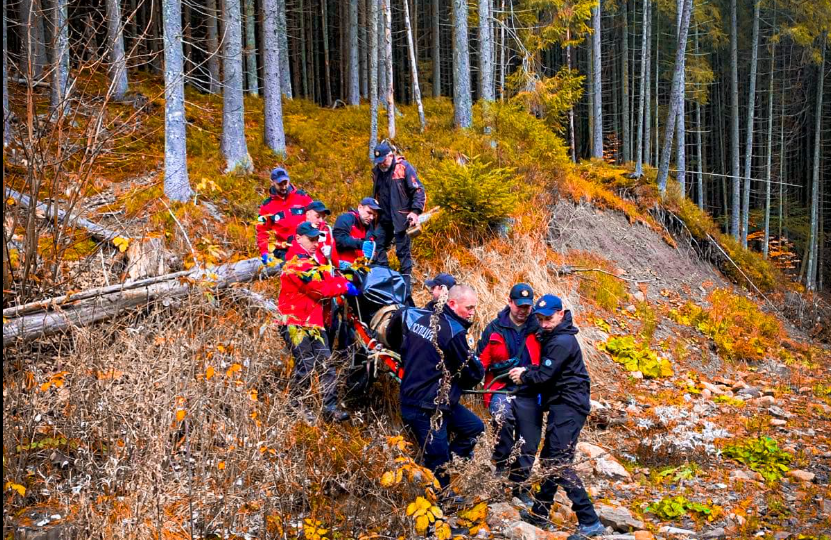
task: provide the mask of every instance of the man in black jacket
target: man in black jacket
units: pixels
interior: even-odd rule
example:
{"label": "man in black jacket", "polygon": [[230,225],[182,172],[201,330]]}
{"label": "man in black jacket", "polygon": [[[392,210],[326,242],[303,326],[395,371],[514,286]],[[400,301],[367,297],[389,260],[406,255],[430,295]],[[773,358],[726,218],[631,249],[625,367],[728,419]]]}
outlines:
{"label": "man in black jacket", "polygon": [[543,409],[549,411],[543,449],[540,455],[542,467],[553,471],[543,482],[530,514],[523,512],[523,518],[536,525],[545,525],[558,487],[563,487],[570,500],[579,522],[578,531],[568,539],[577,540],[604,534],[605,530],[599,520],[582,482],[570,465],[574,458],[576,444],[585,421],[590,411],[590,380],[576,336],[578,329],[573,325],[571,311],[564,309],[561,299],[553,295],[545,295],[537,302],[534,312],[540,324],[541,357],[539,366],[519,367],[511,369],[509,377],[517,384],[526,385],[540,391]]}
{"label": "man in black jacket", "polygon": [[[449,476],[443,467],[450,461],[452,453],[464,458],[471,457],[477,439],[485,429],[482,421],[475,414],[459,403],[462,391],[477,386],[484,374],[484,369],[470,348],[467,335],[478,301],[476,293],[470,286],[457,285],[449,291],[447,303],[437,317],[437,325],[431,324],[432,311],[414,308],[400,309],[393,318],[387,334],[401,341],[390,344],[401,353],[404,371],[400,387],[401,417],[415,436],[423,452],[424,465],[435,473],[443,489],[449,485]],[[438,413],[440,416],[437,430],[431,430],[431,418]]]}
{"label": "man in black jacket", "polygon": [[389,143],[383,141],[374,150],[373,189],[373,196],[378,202],[381,208],[378,216],[378,224],[375,232],[377,247],[374,261],[384,266],[388,265],[387,252],[394,240],[396,248],[396,255],[400,263],[399,270],[407,285],[408,297],[411,293],[411,276],[413,264],[411,254],[411,245],[410,238],[406,233],[408,228],[416,224],[418,217],[424,210],[426,199],[424,187],[419,179],[415,170],[403,157],[397,156]]}

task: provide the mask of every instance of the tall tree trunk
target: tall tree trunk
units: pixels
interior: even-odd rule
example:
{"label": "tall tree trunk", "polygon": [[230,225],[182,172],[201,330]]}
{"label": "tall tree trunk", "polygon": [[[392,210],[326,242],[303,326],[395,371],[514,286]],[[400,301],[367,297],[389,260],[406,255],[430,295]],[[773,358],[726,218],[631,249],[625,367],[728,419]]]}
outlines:
{"label": "tall tree trunk", "polygon": [[386,93],[388,132],[388,137],[393,140],[396,135],[395,112],[394,87],[392,44],[392,28],[391,7],[390,0],[382,0],[383,13],[384,19],[384,43],[386,75]]}
{"label": "tall tree trunk", "polygon": [[755,0],[752,37],[752,50],[750,70],[750,79],[748,99],[748,113],[747,120],[744,173],[744,189],[742,205],[741,241],[742,247],[747,248],[747,240],[749,225],[750,197],[752,181],[751,176],[751,169],[753,154],[754,117],[755,109],[757,64],[758,60],[759,22],[761,0]]}
{"label": "tall tree trunk", "polygon": [[645,79],[641,82],[645,87],[644,124],[644,138],[643,145],[644,163],[649,164],[653,164],[657,163],[652,159],[651,135],[652,131],[651,98],[652,91],[651,82],[652,50],[652,45],[653,3],[649,0],[645,7],[647,9],[646,54],[645,58],[646,68]]}
{"label": "tall tree trunk", "polygon": [[778,235],[780,243],[783,235],[784,202],[785,156],[785,87],[783,82],[780,91],[780,130],[779,153],[780,158],[779,165],[779,188],[778,221]]}
{"label": "tall tree trunk", "polygon": [[369,37],[369,58],[370,62],[369,73],[370,85],[369,89],[370,105],[370,129],[369,152],[369,159],[373,161],[375,148],[378,140],[378,48],[378,4],[380,0],[368,0],[369,14],[368,12],[369,27],[368,31]]}
{"label": "tall tree trunk", "polygon": [[263,0],[262,8],[264,16],[263,22],[264,30],[263,36],[264,60],[264,143],[278,155],[286,156],[286,146],[283,122],[282,103],[282,85],[280,77],[280,47],[279,22],[279,0]]}
{"label": "tall tree trunk", "polygon": [[293,94],[292,87],[290,63],[290,53],[288,43],[288,34],[286,14],[286,0],[277,0],[276,7],[276,21],[278,37],[279,57],[280,64],[279,71],[282,94],[288,99],[292,99]]}
{"label": "tall tree trunk", "polygon": [[[686,197],[686,151],[685,104],[686,88],[685,63],[686,57],[682,58],[681,73],[681,99],[678,105],[678,111],[676,119],[677,146],[676,165],[677,171],[676,176],[682,198]],[[677,0],[677,35],[680,36],[680,32],[682,21],[682,15],[684,0]]]}
{"label": "tall tree trunk", "polygon": [[[331,105],[333,99],[331,85],[330,58],[328,27],[328,0],[321,0],[322,24],[323,51],[324,55],[324,68],[325,102],[327,106]],[[352,3],[358,4],[356,0],[350,0],[350,7]],[[357,4],[356,11],[355,24],[357,27]],[[354,30],[353,33],[357,34],[357,30]],[[357,72],[357,61],[355,67]],[[357,46],[356,48],[356,57],[357,55]]]}
{"label": "tall tree trunk", "polygon": [[20,71],[27,78],[31,77],[33,81],[41,78],[48,66],[49,62],[47,51],[47,41],[44,25],[44,19],[49,10],[45,10],[40,0],[22,0],[18,7],[22,27],[20,32],[23,64]]}
{"label": "tall tree trunk", "polygon": [[224,0],[225,6],[225,21],[226,35],[223,62],[224,79],[223,104],[223,126],[221,138],[221,151],[226,160],[226,173],[233,171],[238,168],[249,173],[254,168],[249,155],[245,135],[243,88],[243,60],[241,46],[242,35],[241,22],[240,0]]}
{"label": "tall tree trunk", "polygon": [[55,30],[54,63],[52,75],[50,109],[56,119],[68,111],[68,103],[69,55],[69,35],[68,0],[54,0],[53,15],[53,26]]}
{"label": "tall tree trunk", "polygon": [[194,74],[192,56],[192,45],[193,41],[192,36],[192,20],[190,2],[185,2],[182,7],[183,15],[183,25],[182,29],[183,37],[183,56],[184,64],[185,84],[193,84]]}
{"label": "tall tree trunk", "polygon": [[432,43],[432,94],[435,99],[441,96],[441,45],[440,14],[440,4],[441,0],[431,0],[432,18],[432,29],[431,33]]}
{"label": "tall tree trunk", "polygon": [[740,226],[741,209],[740,204],[740,176],[739,123],[738,68],[737,21],[737,0],[731,0],[730,60],[731,78],[731,133],[732,183],[731,226],[731,234],[739,241],[741,233]]}
{"label": "tall tree trunk", "polygon": [[360,104],[359,61],[358,30],[358,0],[349,0],[348,8],[349,22],[349,59],[348,72],[349,76],[348,99],[348,104],[354,106]]}
{"label": "tall tree trunk", "polygon": [[684,99],[683,77],[684,63],[690,16],[692,9],[693,0],[684,0],[681,24],[675,62],[675,68],[672,83],[667,121],[665,128],[665,138],[659,166],[657,181],[660,192],[663,196],[666,191],[666,186],[672,150],[673,134],[676,127],[677,119],[680,108],[680,102]]}
{"label": "tall tree trunk", "polygon": [[821,50],[821,62],[819,68],[815,117],[816,123],[814,137],[813,174],[810,215],[810,234],[809,243],[810,249],[808,257],[807,272],[805,283],[808,290],[813,292],[817,287],[817,282],[818,230],[818,207],[820,195],[820,159],[823,88],[827,33],[823,31]]}
{"label": "tall tree trunk", "polygon": [[[770,46],[770,75],[768,89],[768,109],[767,113],[768,121],[766,157],[765,182],[765,206],[764,229],[763,254],[765,258],[768,258],[769,252],[770,228],[771,181],[772,165],[773,125],[774,76],[776,43],[771,39]],[[776,32],[776,12],[774,8],[773,31]],[[780,182],[784,181],[780,177]],[[783,155],[780,159],[784,159]]]}
{"label": "tall tree trunk", "polygon": [[645,105],[648,99],[649,86],[648,75],[650,70],[649,65],[649,32],[650,28],[649,11],[649,6],[650,0],[644,0],[644,5],[642,15],[642,51],[640,71],[640,85],[638,103],[638,120],[636,140],[636,161],[635,174],[639,177],[643,175],[643,166],[645,154],[648,154],[648,145],[645,144],[645,135],[648,131],[648,110]]}
{"label": "tall tree trunk", "polygon": [[[704,163],[703,126],[702,122],[701,107],[699,100],[696,100],[696,136],[697,158],[697,203],[699,208],[703,210],[705,205],[704,182],[704,173],[703,175]],[[696,25],[695,40],[695,55],[699,56],[699,36],[698,25]]]}
{"label": "tall tree trunk", "polygon": [[128,85],[121,13],[119,0],[106,0],[106,6],[108,30],[108,43],[110,50],[111,63],[110,70],[112,94],[113,99],[118,100],[122,100],[128,90]]}
{"label": "tall tree trunk", "polygon": [[148,2],[150,11],[148,20],[150,29],[150,68],[153,73],[162,73],[163,44],[160,50],[160,43],[163,43],[162,30],[162,21],[161,6],[156,4],[161,4],[162,0],[144,0]]}
{"label": "tall tree trunk", "polygon": [[183,202],[188,200],[192,195],[188,177],[186,147],[186,123],[184,101],[184,82],[181,17],[181,7],[180,0],[164,0],[162,5],[165,72],[165,162],[164,185],[165,195],[172,200]]}
{"label": "tall tree trunk", "polygon": [[247,84],[249,93],[255,96],[259,95],[259,89],[257,67],[256,36],[256,22],[254,4],[254,0],[244,0],[245,18],[245,54],[247,70]]}
{"label": "tall tree trunk", "polygon": [[602,106],[602,67],[601,44],[601,8],[602,0],[599,0],[597,6],[592,9],[593,31],[592,38],[593,70],[593,114],[594,124],[592,146],[592,158],[603,159],[603,129]]}
{"label": "tall tree trunk", "polygon": [[208,89],[211,94],[217,94],[221,92],[220,50],[217,23],[219,18],[216,0],[207,0],[207,11],[206,15],[207,33],[207,41],[208,67],[209,85]]}
{"label": "tall tree trunk", "polygon": [[[506,25],[504,20],[499,26],[500,30],[500,34],[499,65],[500,65],[499,78],[500,100],[504,102],[505,94],[506,60]],[[504,18],[506,0],[501,0],[500,10]],[[573,107],[570,108],[571,119],[572,139],[573,137]],[[571,48],[569,44],[568,48],[570,61],[570,54]],[[566,31],[570,33],[569,29]]]}
{"label": "tall tree trunk", "polygon": [[[573,163],[576,163],[576,152],[574,112],[574,107],[571,105],[568,112],[569,126],[569,142],[571,159]],[[566,48],[567,66],[570,72],[572,69],[572,46],[570,43]],[[571,31],[569,27],[566,30],[567,41],[571,42]],[[504,90],[504,78],[503,76],[502,84]],[[504,56],[504,42],[503,44],[503,58]],[[503,63],[503,75],[505,67]]]}
{"label": "tall tree trunk", "polygon": [[301,71],[302,96],[307,99],[313,99],[309,92],[309,82],[307,66],[309,59],[307,55],[306,35],[305,8],[304,0],[299,0],[299,10],[298,14],[300,26],[299,45],[300,43],[300,58],[299,62]]}
{"label": "tall tree trunk", "polygon": [[419,84],[416,54],[413,41],[413,36],[410,21],[408,0],[403,0],[404,8],[405,28],[406,32],[413,87],[413,95],[417,105],[421,129],[422,133],[426,127],[426,123]]}
{"label": "tall tree trunk", "polygon": [[386,18],[383,3],[379,3],[378,10],[378,86],[379,102],[382,107],[386,107],[387,87],[387,73],[386,64],[387,62],[385,44],[385,36]]}
{"label": "tall tree trunk", "polygon": [[494,95],[493,72],[494,74],[493,61],[492,28],[491,0],[479,0],[479,33],[480,41],[479,60],[480,74],[480,94],[483,100],[487,102],[494,101]]}
{"label": "tall tree trunk", "polygon": [[[9,127],[9,121],[10,113],[8,97],[8,60],[7,19],[7,0],[3,0],[3,145],[5,149],[11,139],[11,133]],[[6,260],[3,256],[4,280],[4,289],[8,288],[6,282]],[[5,231],[4,229],[3,248],[5,251]]]}
{"label": "tall tree trunk", "polygon": [[623,162],[629,162],[632,160],[631,151],[631,131],[629,102],[630,98],[629,75],[629,63],[628,58],[629,52],[628,31],[628,0],[622,0],[622,7],[623,26],[622,31],[622,82],[623,86],[622,105],[623,156]]}
{"label": "tall tree trunk", "polygon": [[367,34],[368,20],[368,9],[366,0],[360,0],[359,20],[359,64],[361,97],[368,98],[369,77],[368,70],[368,38]]}
{"label": "tall tree trunk", "polygon": [[454,123],[457,128],[467,129],[472,125],[472,102],[470,80],[470,64],[468,44],[468,20],[467,3],[463,0],[453,0],[453,70],[454,92]]}

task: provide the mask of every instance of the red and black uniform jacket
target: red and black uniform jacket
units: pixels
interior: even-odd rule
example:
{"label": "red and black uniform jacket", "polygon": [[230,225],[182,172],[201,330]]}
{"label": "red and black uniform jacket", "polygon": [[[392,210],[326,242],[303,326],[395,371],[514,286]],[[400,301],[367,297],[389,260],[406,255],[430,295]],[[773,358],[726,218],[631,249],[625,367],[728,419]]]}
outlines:
{"label": "red and black uniform jacket", "polygon": [[414,168],[403,157],[397,156],[387,171],[382,171],[378,165],[373,168],[373,197],[377,199],[381,207],[379,214],[379,222],[392,224],[396,233],[405,231],[409,226],[406,216],[411,212],[421,214],[424,210],[426,202],[426,194],[423,185],[419,179]]}
{"label": "red and black uniform jacket", "polygon": [[364,241],[373,240],[375,239],[374,227],[368,226],[363,223],[357,210],[351,209],[350,211],[340,215],[335,222],[333,231],[335,242],[340,260],[343,260],[351,264],[358,258],[363,256],[362,247]]}
{"label": "red and black uniform jacket", "polygon": [[295,239],[287,253],[281,276],[281,288],[278,300],[278,307],[284,318],[282,324],[321,329],[325,327],[324,307],[332,304],[325,300],[346,294],[348,281],[340,275],[332,275],[331,267],[320,264],[319,259],[323,257],[318,253],[318,257],[312,257]]}
{"label": "red and black uniform jacket", "polygon": [[273,195],[264,200],[259,210],[259,215],[256,227],[256,235],[257,243],[261,256],[269,252],[269,231],[274,231],[276,244],[275,249],[287,249],[291,243],[291,239],[295,233],[297,226],[305,220],[305,207],[312,202],[312,198],[304,191],[291,186],[285,198],[278,195]]}
{"label": "red and black uniform jacket", "polygon": [[[491,390],[511,389],[526,395],[534,395],[539,393],[526,387],[517,389],[507,376],[491,384],[496,376],[507,372],[511,367],[524,367],[540,365],[540,344],[536,337],[536,332],[539,326],[535,316],[531,315],[523,326],[518,330],[510,320],[510,308],[506,306],[484,330],[478,343],[477,350],[481,361],[486,371],[485,378],[485,388]],[[490,403],[492,394],[484,394],[484,400],[487,407]]]}
{"label": "red and black uniform jacket", "polygon": [[330,254],[331,264],[332,264],[336,270],[339,262],[342,258],[336,247],[334,236],[331,228],[325,223],[321,223],[318,227],[321,232],[319,239],[317,251],[315,255],[318,262],[322,265],[328,265],[330,262],[323,254],[322,248],[327,245],[330,249]]}

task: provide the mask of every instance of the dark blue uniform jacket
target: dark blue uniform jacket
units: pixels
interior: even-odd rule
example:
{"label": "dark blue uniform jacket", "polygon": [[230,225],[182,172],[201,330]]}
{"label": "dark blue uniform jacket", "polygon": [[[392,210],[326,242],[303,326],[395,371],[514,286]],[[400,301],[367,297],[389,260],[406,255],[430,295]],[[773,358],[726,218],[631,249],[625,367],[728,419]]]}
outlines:
{"label": "dark blue uniform jacket", "polygon": [[409,226],[406,217],[410,211],[420,215],[424,210],[426,199],[424,187],[419,179],[415,170],[403,157],[397,156],[387,171],[382,171],[378,165],[373,168],[373,197],[377,199],[382,208],[379,214],[379,223],[392,223],[395,233],[404,232]]}
{"label": "dark blue uniform jacket", "polygon": [[590,380],[576,336],[578,330],[573,324],[571,312],[566,310],[563,321],[551,331],[538,333],[541,344],[541,357],[539,366],[529,366],[523,374],[521,379],[523,383],[533,387],[541,394],[543,407],[559,404],[567,404],[582,414],[588,415],[590,411]]}
{"label": "dark blue uniform jacket", "polygon": [[457,315],[447,305],[439,316],[437,342],[444,355],[444,364],[452,378],[448,403],[435,403],[443,380],[443,371],[440,365],[440,356],[433,343],[433,331],[430,325],[430,318],[433,312],[415,308],[400,309],[391,321],[388,334],[399,338],[401,343],[391,343],[394,349],[400,351],[405,372],[400,389],[401,404],[432,410],[438,408],[448,410],[460,400],[462,390],[473,388],[483,379],[484,369],[476,356],[472,352],[467,341],[467,331],[471,323]]}

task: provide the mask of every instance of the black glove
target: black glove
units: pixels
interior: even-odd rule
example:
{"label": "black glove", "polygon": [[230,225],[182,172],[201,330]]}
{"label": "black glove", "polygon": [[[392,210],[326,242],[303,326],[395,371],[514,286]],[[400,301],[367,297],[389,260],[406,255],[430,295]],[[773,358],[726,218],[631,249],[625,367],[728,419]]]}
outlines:
{"label": "black glove", "polygon": [[497,363],[490,366],[490,371],[497,377],[506,374],[513,368],[518,366],[519,362],[519,357],[513,357],[509,359],[502,362]]}

